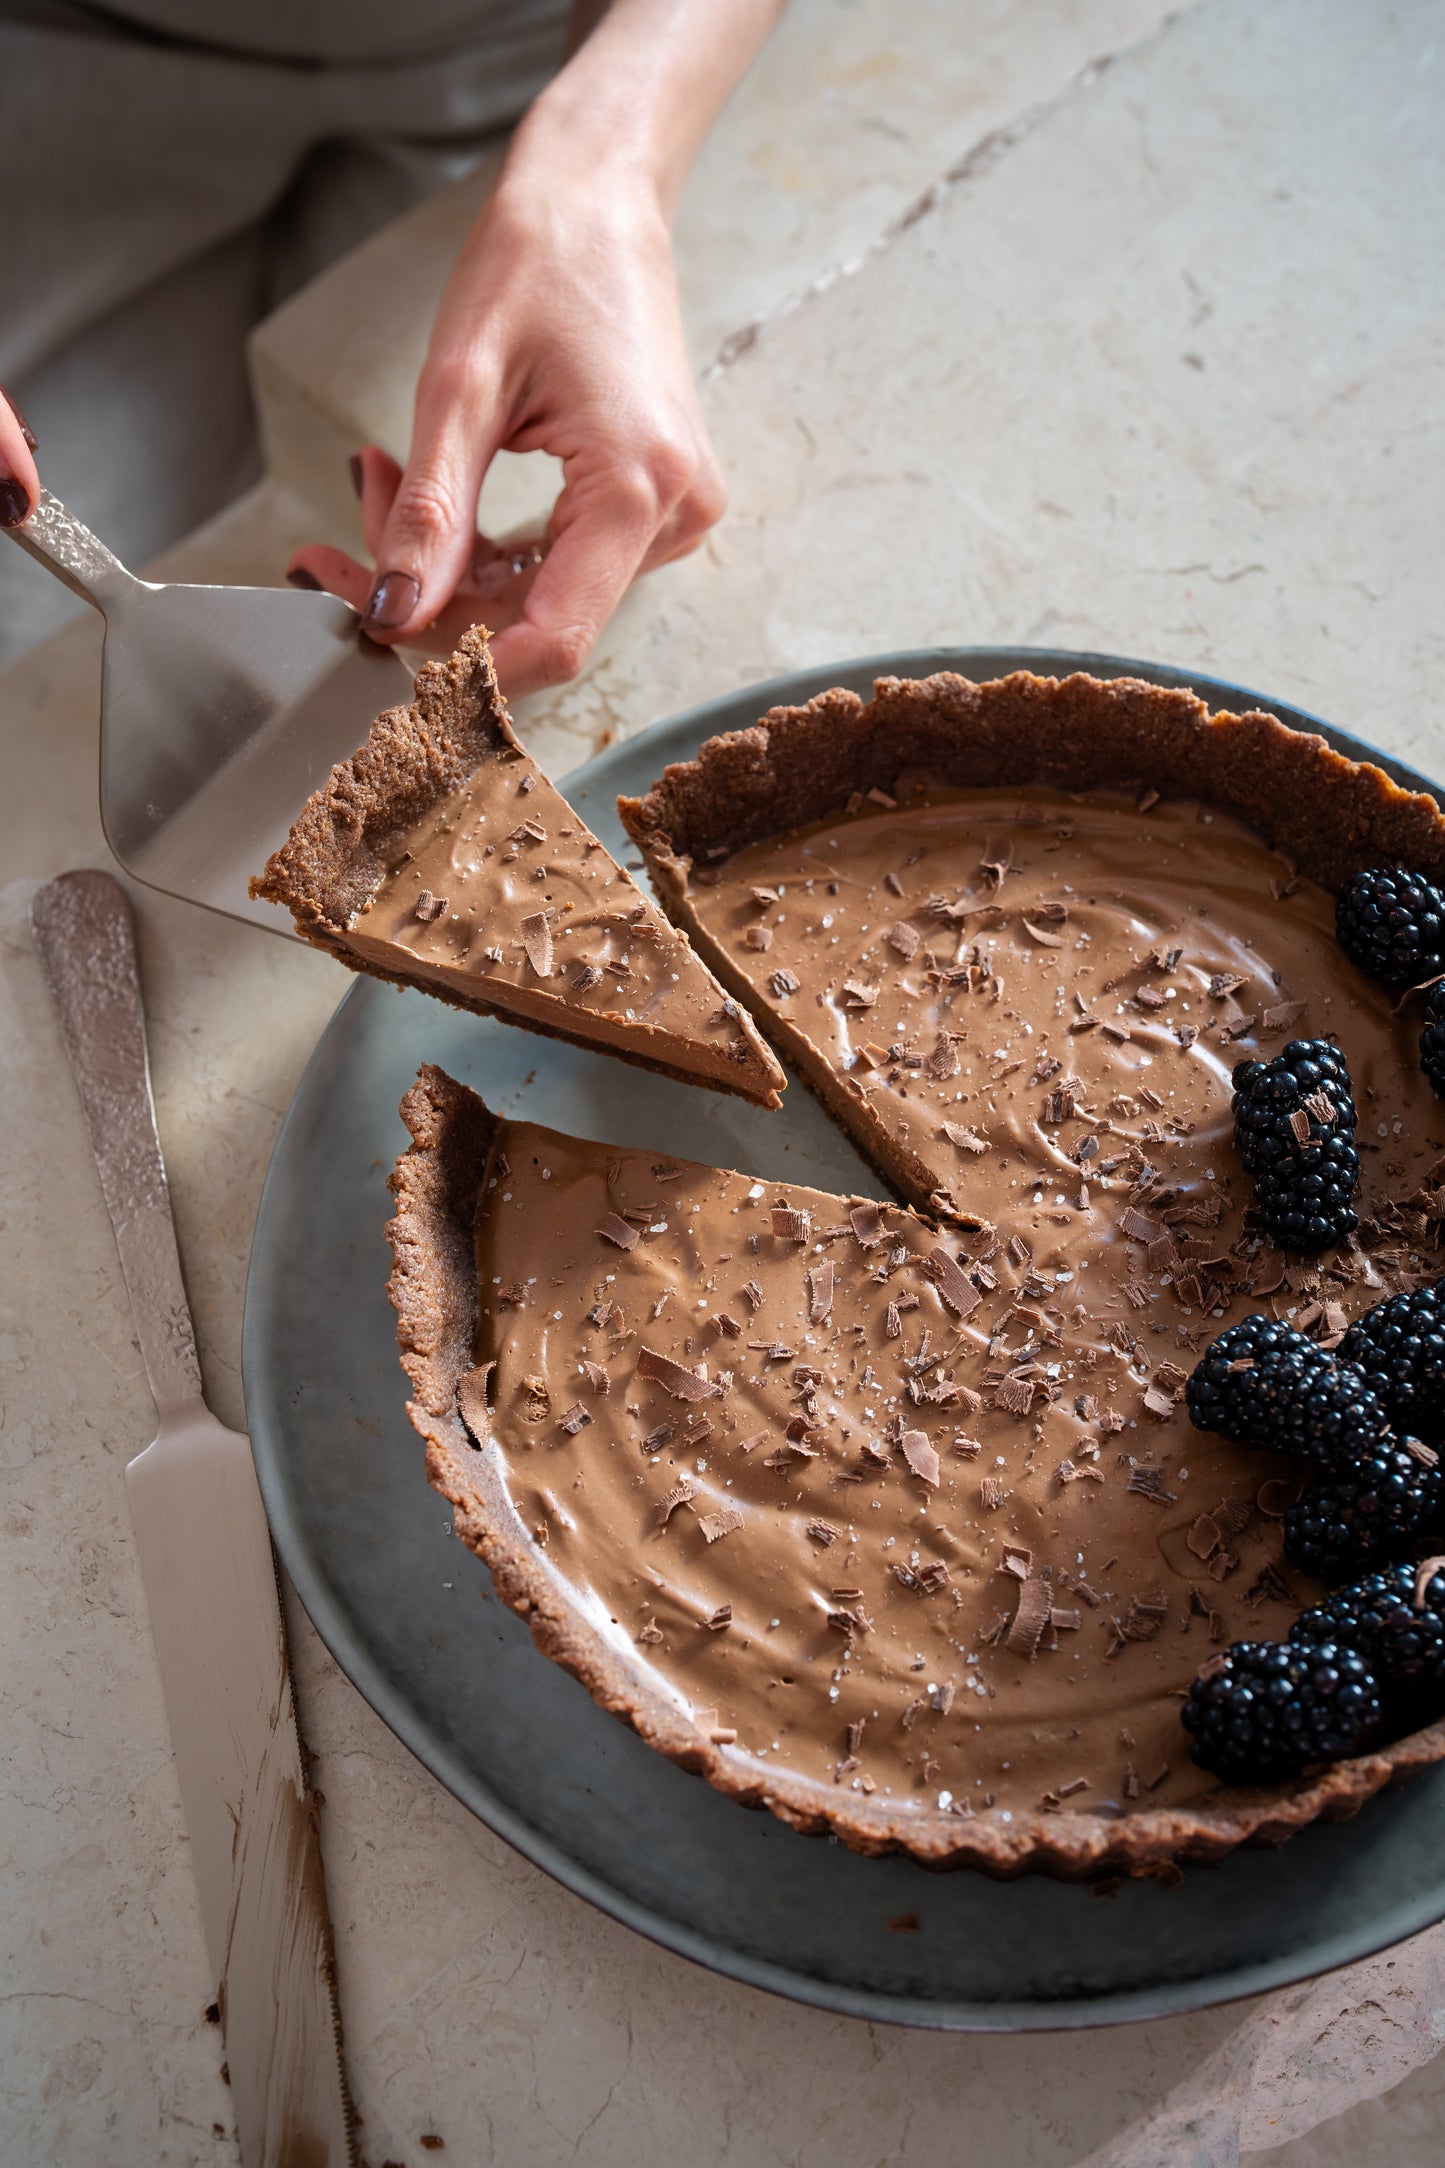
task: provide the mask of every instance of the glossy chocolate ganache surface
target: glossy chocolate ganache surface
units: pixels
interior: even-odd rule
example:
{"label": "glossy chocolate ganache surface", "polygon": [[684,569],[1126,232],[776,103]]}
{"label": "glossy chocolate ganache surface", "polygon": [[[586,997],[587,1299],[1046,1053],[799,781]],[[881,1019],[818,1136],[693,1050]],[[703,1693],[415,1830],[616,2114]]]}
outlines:
{"label": "glossy chocolate ganache surface", "polygon": [[[698,903],[751,970],[790,973],[789,1013],[878,1098],[980,1227],[939,1233],[899,1206],[841,1199],[502,1123],[476,1221],[480,1363],[494,1362],[491,1422],[517,1509],[592,1626],[649,1668],[736,1753],[875,1796],[981,1809],[1167,1807],[1216,1788],[1188,1759],[1179,1698],[1206,1655],[1235,1638],[1277,1638],[1319,1590],[1282,1559],[1278,1521],[1301,1467],[1192,1430],[1179,1395],[1198,1351],[1228,1323],[1260,1308],[1330,1339],[1358,1312],[1428,1271],[1445,1113],[1418,1073],[1413,1022],[1349,965],[1332,938],[1332,901],[1227,817],[1196,807],[1027,791],[868,811],[740,853]],[[1313,1260],[1286,1259],[1245,1221],[1251,1192],[1232,1145],[1229,1070],[1241,1056],[1326,1032],[1337,1035],[1354,1075],[1364,1167],[1359,1240]]]}
{"label": "glossy chocolate ganache surface", "polygon": [[516,1017],[774,1103],[783,1079],[744,1014],[731,1005],[684,938],[633,884],[535,764],[504,749],[397,838],[391,862],[374,891],[346,928],[345,945],[376,968],[469,1000],[480,998]]}

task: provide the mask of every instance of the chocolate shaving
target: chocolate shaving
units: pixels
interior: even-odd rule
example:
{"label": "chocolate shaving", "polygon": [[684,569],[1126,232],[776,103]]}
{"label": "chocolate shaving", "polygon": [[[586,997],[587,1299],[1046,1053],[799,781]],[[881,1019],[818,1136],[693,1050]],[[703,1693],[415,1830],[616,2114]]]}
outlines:
{"label": "chocolate shaving", "polygon": [[797,991],[801,982],[792,972],[783,967],[771,974],[768,983],[769,989],[776,997],[783,998]]}
{"label": "chocolate shaving", "polygon": [[1297,1143],[1303,1146],[1309,1144],[1312,1134],[1312,1127],[1309,1115],[1300,1107],[1291,1112],[1288,1118],[1288,1124]]}
{"label": "chocolate shaving", "polygon": [[708,1630],[714,1632],[724,1630],[731,1626],[733,1619],[733,1609],[731,1603],[723,1603],[711,1614],[706,1622]]}
{"label": "chocolate shaving", "polygon": [[809,1320],[814,1323],[823,1322],[828,1316],[833,1303],[834,1266],[829,1260],[808,1269],[806,1275],[809,1293]]}
{"label": "chocolate shaving", "polygon": [[886,941],[905,962],[911,960],[920,946],[920,936],[915,928],[906,922],[898,921],[890,928],[884,937]]}
{"label": "chocolate shaving", "polygon": [[806,1524],[805,1534],[821,1548],[828,1548],[836,1539],[839,1531],[831,1525],[819,1519]]}
{"label": "chocolate shaving", "polygon": [[569,1435],[575,1435],[593,1420],[591,1414],[580,1402],[576,1402],[559,1419],[561,1428]]}
{"label": "chocolate shaving", "polygon": [[520,931],[527,957],[533,971],[540,978],[545,979],[551,976],[554,964],[550,914],[544,911],[522,918]]}
{"label": "chocolate shaving", "polygon": [[698,1524],[709,1546],[745,1525],[744,1516],[739,1509],[730,1506],[711,1514],[698,1517]]}
{"label": "chocolate shaving", "polygon": [[1219,1547],[1222,1539],[1218,1526],[1209,1514],[1200,1514],[1191,1526],[1186,1537],[1187,1548],[1200,1560],[1208,1560]]}
{"label": "chocolate shaving", "polygon": [[1006,1634],[1006,1646],[1032,1661],[1035,1657],[1052,1608],[1049,1580],[1035,1576],[1021,1583],[1016,1611]]}
{"label": "chocolate shaving", "polygon": [[810,1213],[785,1206],[776,1206],[771,1209],[771,1223],[774,1236],[784,1241],[805,1242],[809,1239],[812,1222]]}
{"label": "chocolate shaving", "polygon": [[639,1241],[639,1232],[616,1213],[609,1212],[594,1232],[622,1250],[631,1251]]}
{"label": "chocolate shaving", "polygon": [[1036,1385],[1030,1380],[1011,1374],[1001,1380],[994,1392],[994,1405],[1015,1416],[1024,1417],[1031,1412]]}
{"label": "chocolate shaving", "polygon": [[1418,1563],[1416,1570],[1416,1579],[1413,1606],[1416,1610],[1423,1610],[1430,1583],[1436,1573],[1445,1567],[1445,1556],[1433,1555]]}
{"label": "chocolate shaving", "polygon": [[860,1245],[866,1248],[875,1245],[883,1236],[885,1231],[879,1206],[874,1203],[863,1203],[850,1207],[849,1220],[854,1234]]}
{"label": "chocolate shaving", "polygon": [[929,1441],[925,1433],[914,1430],[904,1431],[900,1444],[903,1457],[912,1473],[928,1486],[937,1487],[940,1479],[940,1466],[938,1454]]}
{"label": "chocolate shaving", "polygon": [[941,1125],[941,1132],[954,1146],[975,1156],[985,1153],[989,1148],[988,1144],[971,1129],[946,1120]]}
{"label": "chocolate shaving", "polygon": [[982,1298],[971,1280],[956,1260],[941,1248],[933,1248],[924,1260],[925,1266],[943,1301],[961,1320],[966,1319],[979,1304]]}
{"label": "chocolate shaving", "polygon": [[650,1617],[635,1637],[638,1643],[645,1645],[654,1645],[662,1643],[664,1637],[657,1624],[655,1617]]}
{"label": "chocolate shaving", "polygon": [[429,889],[423,889],[418,897],[414,906],[414,917],[424,923],[431,923],[444,916],[448,908],[448,898],[435,896]]}
{"label": "chocolate shaving", "polygon": [[1051,948],[1059,948],[1065,945],[1063,936],[1048,931],[1025,916],[1022,922],[1031,939],[1037,944]]}
{"label": "chocolate shaving", "polygon": [[[1177,1502],[1177,1495],[1164,1489],[1162,1470],[1149,1464],[1141,1464],[1132,1470],[1126,1487],[1129,1492],[1140,1494],[1155,1503],[1164,1504]],[[1148,1404],[1148,1394],[1144,1404]]]}
{"label": "chocolate shaving", "polygon": [[929,1075],[938,1080],[945,1080],[959,1073],[960,1061],[953,1035],[945,1032],[940,1034],[927,1059],[926,1066]]}
{"label": "chocolate shaving", "polygon": [[638,1378],[659,1382],[671,1396],[680,1400],[694,1402],[721,1396],[722,1387],[670,1358],[643,1347],[639,1351],[635,1374]]}
{"label": "chocolate shaving", "polygon": [[885,1339],[893,1340],[899,1338],[902,1332],[902,1325],[898,1307],[895,1302],[890,1301],[886,1308],[884,1326]]}
{"label": "chocolate shaving", "polygon": [[765,952],[770,949],[773,937],[771,929],[754,923],[745,930],[744,937],[745,946],[756,952]]}
{"label": "chocolate shaving", "polygon": [[654,1523],[658,1528],[665,1527],[676,1509],[691,1502],[695,1495],[695,1486],[686,1479],[682,1479],[667,1492],[655,1505],[653,1515]]}
{"label": "chocolate shaving", "polygon": [[743,1284],[741,1291],[753,1315],[761,1308],[764,1298],[762,1287],[754,1280],[750,1279]]}
{"label": "chocolate shaving", "polygon": [[1000,1510],[1008,1495],[1008,1491],[1002,1478],[996,1475],[985,1475],[980,1480],[980,1494],[983,1508],[988,1511]]}

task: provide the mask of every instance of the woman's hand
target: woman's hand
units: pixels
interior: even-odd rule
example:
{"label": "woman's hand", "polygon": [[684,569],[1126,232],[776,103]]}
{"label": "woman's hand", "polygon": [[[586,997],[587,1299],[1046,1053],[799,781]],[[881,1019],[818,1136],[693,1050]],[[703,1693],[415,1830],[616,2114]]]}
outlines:
{"label": "woman's hand", "polygon": [[[310,547],[292,565],[353,604],[374,637],[392,642],[428,632],[444,646],[479,618],[493,627],[495,663],[507,691],[518,693],[572,678],[636,573],[693,550],[724,509],[725,492],[697,402],[682,332],[668,230],[651,191],[624,174],[606,185],[549,155],[543,178],[525,155],[508,168],[468,239],[443,296],[417,392],[412,450],[404,472],[383,452],[370,448],[357,461],[363,528],[375,575],[335,548]],[[550,452],[562,462],[564,485],[539,544],[500,547],[478,536],[474,519],[482,479],[497,450]]]}
{"label": "woman's hand", "polygon": [[[573,56],[519,126],[497,186],[467,239],[443,295],[417,391],[411,452],[404,470],[374,447],[353,461],[373,573],[339,550],[314,545],[298,553],[287,577],[322,586],[354,604],[375,639],[448,643],[471,622],[487,622],[503,687],[515,694],[571,679],[636,574],[692,551],[724,510],[725,493],[695,393],[680,318],[669,228],[684,178],[705,132],[782,8],[775,0],[577,0]],[[476,533],[477,498],[492,458],[500,450],[550,452],[562,462],[564,483],[542,536],[518,547]]]}
{"label": "woman's hand", "polygon": [[16,527],[28,517],[38,500],[39,480],[33,455],[36,449],[36,441],[19,409],[4,386],[0,384],[0,527]]}

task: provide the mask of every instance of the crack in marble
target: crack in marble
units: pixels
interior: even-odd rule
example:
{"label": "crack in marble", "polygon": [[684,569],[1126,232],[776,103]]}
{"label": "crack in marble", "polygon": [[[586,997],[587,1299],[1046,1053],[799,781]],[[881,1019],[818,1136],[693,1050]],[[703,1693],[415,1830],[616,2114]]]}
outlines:
{"label": "crack in marble", "polygon": [[956,190],[991,173],[1010,152],[1030,138],[1038,129],[1121,62],[1160,43],[1184,18],[1207,4],[1207,0],[1186,0],[1186,4],[1167,12],[1152,29],[1086,62],[1052,94],[1024,108],[1014,119],[988,130],[892,220],[857,254],[828,265],[799,290],[724,338],[714,358],[699,372],[698,383],[706,386],[724,375],[736,361],[756,346],[763,334],[836,285],[853,278],[915,226],[937,212]]}

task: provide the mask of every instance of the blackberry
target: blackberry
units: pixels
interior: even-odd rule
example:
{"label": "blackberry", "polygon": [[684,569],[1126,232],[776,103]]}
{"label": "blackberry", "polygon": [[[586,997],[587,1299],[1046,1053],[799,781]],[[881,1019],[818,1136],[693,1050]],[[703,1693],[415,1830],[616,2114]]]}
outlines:
{"label": "blackberry", "polygon": [[1426,1467],[1390,1437],[1361,1455],[1348,1457],[1319,1479],[1283,1517],[1284,1552],[1306,1572],[1334,1587],[1385,1567],[1409,1555],[1442,1519],[1442,1473]]}
{"label": "blackberry", "polygon": [[1425,1020],[1420,1035],[1420,1066],[1432,1088],[1440,1096],[1445,1098],[1445,983],[1431,988],[1424,1005]]}
{"label": "blackberry", "polygon": [[1264,1782],[1293,1775],[1308,1764],[1347,1757],[1364,1745],[1380,1721],[1380,1703],[1374,1676],[1358,1652],[1328,1641],[1310,1644],[1239,1642],[1212,1663],[1194,1683],[1180,1716],[1193,1737],[1190,1758],[1228,1783]]}
{"label": "blackberry", "polygon": [[1308,1254],[1338,1243],[1358,1225],[1352,1201],[1359,1179],[1359,1160],[1353,1141],[1356,1117],[1345,1058],[1326,1040],[1292,1041],[1274,1061],[1242,1061],[1233,1071],[1236,1142],[1245,1168],[1254,1178],[1258,1205],[1270,1233],[1287,1250]]}
{"label": "blackberry", "polygon": [[1425,1588],[1422,1606],[1415,1607],[1417,1568],[1403,1563],[1362,1580],[1301,1615],[1290,1630],[1290,1642],[1300,1646],[1329,1642],[1355,1649],[1375,1675],[1382,1688],[1422,1691],[1445,1688],[1445,1571],[1435,1571]]}
{"label": "blackberry", "polygon": [[1337,939],[1353,962],[1387,986],[1398,990],[1435,975],[1445,964],[1445,893],[1422,876],[1397,867],[1368,869],[1355,874],[1338,894],[1336,915]]}
{"label": "blackberry", "polygon": [[1393,1297],[1366,1312],[1349,1327],[1337,1351],[1342,1359],[1356,1366],[1383,1403],[1393,1427],[1434,1445],[1445,1442],[1445,1279]]}
{"label": "blackberry", "polygon": [[[1337,1359],[1291,1327],[1256,1314],[1223,1332],[1206,1350],[1186,1385],[1186,1402],[1193,1424],[1203,1430],[1220,1432],[1235,1443],[1295,1453],[1328,1464],[1360,1454],[1388,1434],[1388,1413],[1360,1369]],[[1233,1369],[1238,1362],[1249,1362],[1250,1368]]]}

